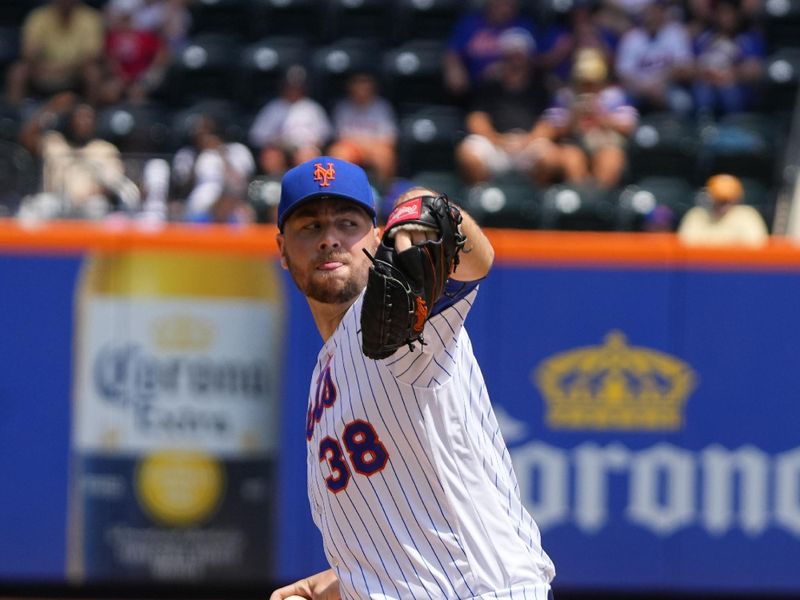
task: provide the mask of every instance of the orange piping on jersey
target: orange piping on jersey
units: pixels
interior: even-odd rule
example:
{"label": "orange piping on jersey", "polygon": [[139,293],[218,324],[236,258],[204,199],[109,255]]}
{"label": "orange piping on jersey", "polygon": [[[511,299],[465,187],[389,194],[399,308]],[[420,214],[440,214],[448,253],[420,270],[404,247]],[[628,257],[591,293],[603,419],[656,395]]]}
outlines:
{"label": "orange piping on jersey", "polygon": [[415,321],[412,328],[415,333],[418,333],[422,331],[428,315],[428,310],[427,305],[424,299],[420,297],[415,297]]}

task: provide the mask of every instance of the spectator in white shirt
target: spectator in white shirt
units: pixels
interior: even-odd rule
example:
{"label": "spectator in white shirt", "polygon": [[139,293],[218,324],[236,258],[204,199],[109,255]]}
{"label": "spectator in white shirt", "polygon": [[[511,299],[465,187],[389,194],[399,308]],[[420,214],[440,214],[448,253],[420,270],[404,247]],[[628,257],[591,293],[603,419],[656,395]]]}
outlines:
{"label": "spectator in white shirt", "polygon": [[321,148],[328,142],[332,135],[332,126],[325,110],[319,103],[307,96],[307,74],[303,67],[295,65],[288,68],[282,85],[280,97],[268,102],[257,115],[249,131],[249,140],[252,147],[260,149],[259,164],[262,171],[269,175],[280,176],[289,168],[321,154]]}
{"label": "spectator in white shirt", "polygon": [[397,120],[394,110],[389,102],[378,94],[378,88],[375,76],[367,72],[355,72],[349,77],[346,90],[346,97],[336,104],[333,111],[333,123],[335,130],[335,140],[328,151],[329,155],[360,165],[369,173],[375,177],[377,183],[382,187],[388,185],[393,178],[396,170],[396,154]]}
{"label": "spectator in white shirt", "polygon": [[670,19],[666,0],[656,0],[643,8],[641,25],[627,32],[623,37],[618,48],[615,68],[620,81],[634,104],[642,111],[667,110],[684,114],[689,113],[692,109],[691,95],[687,87],[693,75],[693,55],[690,38],[686,29],[682,23]]}
{"label": "spectator in white shirt", "polygon": [[714,246],[735,245],[758,247],[766,245],[769,240],[769,232],[762,216],[754,207],[743,203],[745,191],[741,181],[735,176],[728,174],[718,174],[711,177],[706,183],[705,194],[700,195],[700,199],[704,202],[692,208],[683,216],[678,229],[678,236],[681,242],[688,245],[698,245]]}

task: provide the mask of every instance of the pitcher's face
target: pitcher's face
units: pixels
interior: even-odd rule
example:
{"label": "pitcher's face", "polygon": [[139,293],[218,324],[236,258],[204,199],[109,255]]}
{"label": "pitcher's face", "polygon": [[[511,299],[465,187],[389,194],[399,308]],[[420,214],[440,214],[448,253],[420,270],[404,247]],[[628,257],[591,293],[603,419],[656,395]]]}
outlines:
{"label": "pitcher's face", "polygon": [[362,249],[366,249],[373,255],[379,242],[378,230],[374,227],[371,216],[355,203],[346,200],[333,198],[321,198],[304,204],[291,213],[284,223],[284,232],[278,236],[282,265],[288,270],[299,289],[305,296],[325,304],[343,304],[353,301],[366,286],[370,263]]}

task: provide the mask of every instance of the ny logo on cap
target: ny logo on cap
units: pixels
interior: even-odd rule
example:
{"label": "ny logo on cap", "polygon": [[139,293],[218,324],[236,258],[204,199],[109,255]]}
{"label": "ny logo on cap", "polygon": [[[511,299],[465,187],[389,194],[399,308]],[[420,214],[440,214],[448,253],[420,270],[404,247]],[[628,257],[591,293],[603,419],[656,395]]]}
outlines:
{"label": "ny logo on cap", "polygon": [[313,177],[314,181],[319,182],[321,187],[326,187],[330,186],[329,180],[335,180],[335,171],[333,163],[327,163],[327,168],[323,167],[322,163],[315,163],[314,168]]}

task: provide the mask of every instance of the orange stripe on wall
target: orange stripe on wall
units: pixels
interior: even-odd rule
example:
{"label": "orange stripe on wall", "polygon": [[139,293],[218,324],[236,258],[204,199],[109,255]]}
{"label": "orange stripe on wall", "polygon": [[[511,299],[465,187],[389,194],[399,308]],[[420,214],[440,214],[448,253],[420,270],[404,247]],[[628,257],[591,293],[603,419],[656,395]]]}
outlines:
{"label": "orange stripe on wall", "polygon": [[[773,238],[767,247],[759,249],[685,247],[671,234],[627,233],[589,233],[486,229],[486,233],[495,248],[498,262],[508,264],[542,264],[556,266],[598,266],[656,268],[683,264],[695,268],[800,270],[800,245],[782,238]],[[32,226],[22,226],[12,219],[0,219],[0,251],[23,253],[81,253],[87,251],[118,251],[132,249],[171,249],[248,254],[277,255],[275,225],[246,226],[169,224],[161,226],[124,223],[98,223],[74,221],[50,222]]]}
{"label": "orange stripe on wall", "polygon": [[550,264],[554,266],[576,266],[655,267],[682,264],[695,268],[728,269],[761,269],[800,270],[800,245],[784,238],[773,238],[767,247],[755,249],[740,247],[688,247],[682,244],[674,234],[583,232],[550,232],[514,230],[488,230],[487,234],[494,245],[498,260],[526,264]]}
{"label": "orange stripe on wall", "polygon": [[0,251],[15,251],[39,253],[81,253],[87,251],[116,251],[132,249],[166,250],[171,249],[252,254],[277,254],[275,236],[277,229],[273,226],[257,226],[237,227],[225,225],[194,225],[180,224],[152,225],[124,223],[62,222],[52,222],[23,227],[11,220],[0,220]]}

